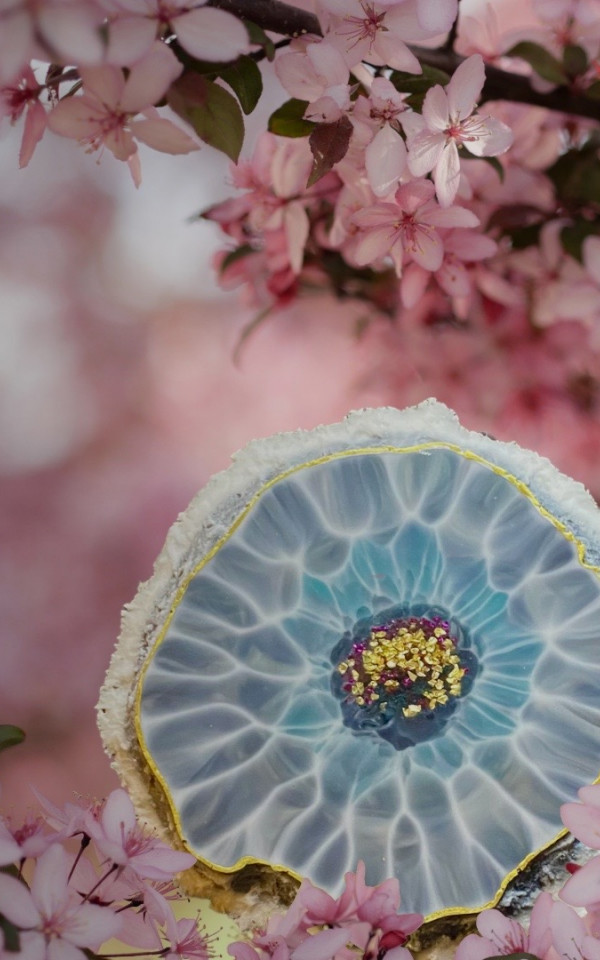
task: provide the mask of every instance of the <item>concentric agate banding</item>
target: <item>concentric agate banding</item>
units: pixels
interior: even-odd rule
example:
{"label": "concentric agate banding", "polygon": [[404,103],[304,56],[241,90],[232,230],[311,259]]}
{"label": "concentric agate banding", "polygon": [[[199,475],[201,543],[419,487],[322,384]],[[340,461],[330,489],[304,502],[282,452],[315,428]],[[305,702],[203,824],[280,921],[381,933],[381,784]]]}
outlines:
{"label": "concentric agate banding", "polygon": [[[200,495],[175,529],[161,558],[173,570],[168,579],[159,571],[136,603],[137,631],[145,614],[146,640],[137,643],[137,661],[129,673],[136,705],[118,708],[151,772],[162,784],[179,838],[202,859],[227,875],[249,862],[272,864],[336,892],[344,872],[365,859],[370,884],[395,874],[401,878],[404,908],[431,914],[480,908],[494,900],[505,879],[561,832],[559,806],[598,775],[600,704],[598,521],[596,508],[584,490],[537,456],[463,430],[447,409],[431,402],[409,411],[367,411],[333,427],[257,443]],[[104,692],[104,710],[125,684],[113,681],[134,648],[127,628]],[[113,736],[105,720],[105,738],[110,749]]]}

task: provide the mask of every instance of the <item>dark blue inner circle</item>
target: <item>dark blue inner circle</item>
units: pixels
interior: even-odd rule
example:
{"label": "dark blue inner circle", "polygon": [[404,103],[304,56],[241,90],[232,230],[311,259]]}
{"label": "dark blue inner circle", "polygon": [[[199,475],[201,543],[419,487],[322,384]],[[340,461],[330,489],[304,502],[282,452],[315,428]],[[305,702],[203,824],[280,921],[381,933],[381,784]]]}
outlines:
{"label": "dark blue inner circle", "polygon": [[[331,651],[331,661],[334,668],[331,677],[331,690],[340,703],[344,725],[357,735],[378,736],[390,743],[396,750],[403,750],[441,735],[448,721],[472,686],[479,669],[478,659],[472,647],[468,631],[443,608],[420,604],[394,606],[358,621],[351,630],[347,631]],[[354,644],[368,638],[373,627],[395,620],[406,619],[411,617],[432,619],[438,617],[450,624],[450,633],[457,641],[456,651],[462,665],[467,671],[461,682],[461,695],[451,697],[446,704],[440,704],[429,710],[423,710],[415,716],[407,717],[402,713],[403,702],[401,696],[391,697],[383,710],[379,704],[361,705],[349,698],[343,687],[343,677],[337,668],[338,664],[347,658]]]}

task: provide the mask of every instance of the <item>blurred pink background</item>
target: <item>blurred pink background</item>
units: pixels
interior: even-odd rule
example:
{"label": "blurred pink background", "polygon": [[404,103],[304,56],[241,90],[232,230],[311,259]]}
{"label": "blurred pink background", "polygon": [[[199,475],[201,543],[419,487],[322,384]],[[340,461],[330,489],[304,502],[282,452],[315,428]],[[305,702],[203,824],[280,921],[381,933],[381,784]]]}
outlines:
{"label": "blurred pink background", "polygon": [[[550,456],[561,468],[600,493],[600,422],[596,398],[600,366],[583,341],[578,349],[576,324],[552,334],[544,351],[533,345],[531,331],[504,329],[504,340],[485,330],[468,333],[445,323],[423,326],[418,314],[396,325],[379,318],[364,329],[365,307],[314,296],[267,320],[246,343],[237,364],[232,357],[242,331],[253,316],[216,288],[209,261],[222,243],[215,225],[187,218],[228,193],[226,161],[209,148],[184,158],[163,157],[142,148],[143,184],[136,192],[126,169],[108,154],[99,163],[69,142],[46,137],[26,171],[17,171],[18,131],[5,128],[0,145],[0,530],[0,602],[1,606],[0,719],[26,728],[27,743],[0,756],[1,803],[8,811],[35,803],[31,785],[60,804],[78,794],[103,796],[116,782],[96,733],[94,706],[119,628],[120,610],[150,573],[169,526],[211,474],[226,467],[231,454],[253,438],[339,419],[352,408],[387,403],[403,406],[433,395],[455,407],[466,426],[520,442]],[[553,387],[572,347],[573,376],[581,381],[580,403]]]}

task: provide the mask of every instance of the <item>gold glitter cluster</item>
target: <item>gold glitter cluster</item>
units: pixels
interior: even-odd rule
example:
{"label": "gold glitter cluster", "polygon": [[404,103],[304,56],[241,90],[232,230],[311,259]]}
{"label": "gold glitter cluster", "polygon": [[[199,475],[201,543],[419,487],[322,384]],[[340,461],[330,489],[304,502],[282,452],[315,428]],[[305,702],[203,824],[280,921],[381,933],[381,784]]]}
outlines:
{"label": "gold glitter cluster", "polygon": [[387,707],[389,699],[396,700],[406,718],[417,716],[423,709],[430,710],[461,694],[461,683],[466,671],[461,665],[456,649],[456,642],[449,632],[449,624],[438,617],[426,618],[413,617],[392,621],[382,626],[373,627],[368,638],[354,643],[348,657],[337,666],[343,677],[342,687],[348,698],[360,706],[378,705],[382,710]]}

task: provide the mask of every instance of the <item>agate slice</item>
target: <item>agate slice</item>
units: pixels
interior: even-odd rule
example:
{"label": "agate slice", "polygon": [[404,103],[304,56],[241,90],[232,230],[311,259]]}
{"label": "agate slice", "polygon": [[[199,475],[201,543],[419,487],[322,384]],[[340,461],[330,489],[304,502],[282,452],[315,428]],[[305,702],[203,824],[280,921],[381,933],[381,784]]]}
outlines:
{"label": "agate slice", "polygon": [[343,424],[257,441],[207,486],[172,529],[151,581],[142,587],[128,614],[100,702],[101,727],[107,748],[141,809],[198,857],[201,871],[231,881],[251,865],[314,882],[335,894],[346,871],[364,859],[371,885],[395,874],[401,881],[404,909],[434,915],[473,910],[496,902],[506,883],[536,853],[551,845],[561,833],[560,805],[598,777],[600,750],[600,525],[597,508],[585,490],[536,455],[462,429],[448,408],[431,401],[404,412],[389,409],[352,413]]}

